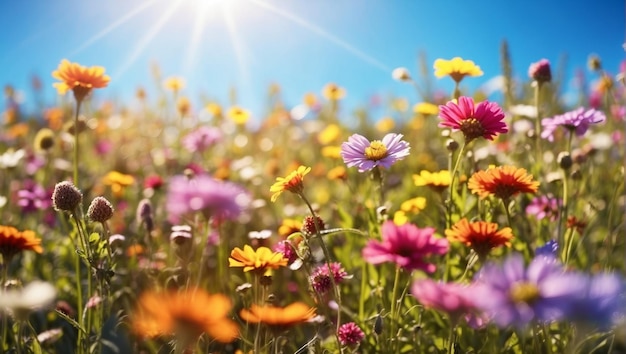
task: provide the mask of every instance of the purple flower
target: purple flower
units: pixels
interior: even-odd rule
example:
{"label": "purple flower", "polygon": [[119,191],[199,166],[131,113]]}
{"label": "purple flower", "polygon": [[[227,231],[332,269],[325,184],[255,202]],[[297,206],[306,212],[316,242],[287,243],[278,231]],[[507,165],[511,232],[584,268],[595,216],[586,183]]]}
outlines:
{"label": "purple flower", "polygon": [[575,310],[572,311],[568,319],[572,321],[585,323],[599,326],[602,329],[607,329],[621,317],[626,316],[626,284],[623,279],[614,274],[597,274],[586,279],[586,285],[579,299],[574,305]]}
{"label": "purple flower", "polygon": [[183,139],[183,145],[191,152],[202,152],[214,145],[222,139],[222,134],[220,130],[213,127],[202,126],[186,135]]}
{"label": "purple flower", "polygon": [[475,312],[476,308],[471,296],[471,292],[468,287],[457,283],[446,283],[436,282],[430,279],[421,279],[414,282],[411,288],[411,293],[424,307],[434,309],[448,313],[453,321],[457,321],[462,315],[466,315]]}
{"label": "purple flower", "polygon": [[528,325],[532,321],[552,321],[564,319],[572,311],[574,304],[587,285],[584,276],[576,273],[566,273],[562,265],[549,257],[538,257],[533,259],[529,265],[525,267],[523,257],[519,254],[510,255],[501,265],[491,263],[484,266],[477,275],[472,292],[478,307],[484,311],[486,315],[500,327],[506,327],[510,325],[521,327]]}
{"label": "purple flower", "polygon": [[557,241],[553,240],[549,240],[549,241],[544,244],[544,245],[540,247],[535,250],[535,257],[541,256],[544,257],[549,257],[556,258],[557,256],[558,249],[558,245]]}
{"label": "purple flower", "polygon": [[531,202],[525,209],[526,213],[530,215],[534,215],[537,220],[541,220],[548,217],[551,222],[557,220],[559,213],[559,207],[562,201],[550,194],[535,197]]}
{"label": "purple flower", "polygon": [[348,273],[343,269],[340,263],[335,262],[330,264],[330,271],[327,264],[322,265],[316,268],[313,272],[310,278],[311,285],[316,292],[320,294],[324,294],[331,290],[333,284],[331,280],[331,273],[335,284],[339,284],[344,279],[348,277]]}
{"label": "purple flower", "polygon": [[197,212],[201,213],[207,218],[211,217],[219,221],[227,219],[232,220],[237,219],[247,208],[251,202],[251,198],[249,194],[244,188],[237,184],[231,182],[221,181],[205,174],[201,174],[190,178],[180,175],[171,178],[168,187],[166,208],[168,213],[169,220],[174,224],[179,224],[184,217]]}
{"label": "purple flower", "polygon": [[22,213],[29,213],[47,209],[52,205],[52,191],[47,191],[39,184],[31,180],[26,180],[23,185],[23,189],[17,191],[18,204],[22,209]]}
{"label": "purple flower", "polygon": [[355,346],[359,344],[363,339],[365,335],[359,326],[353,322],[349,322],[344,324],[339,327],[338,332],[338,336],[340,343],[344,346]]}
{"label": "purple flower", "polygon": [[584,135],[589,128],[590,124],[594,124],[604,122],[606,119],[605,113],[592,109],[585,110],[583,106],[577,109],[551,118],[546,118],[542,119],[542,125],[544,129],[541,134],[541,137],[550,141],[554,141],[554,133],[559,126],[565,127],[572,132],[575,132],[578,137]]}
{"label": "purple flower", "polygon": [[357,133],[348,138],[348,142],[341,143],[341,156],[348,167],[357,166],[359,172],[369,171],[378,166],[389,168],[397,161],[409,155],[410,146],[408,142],[401,140],[404,135],[391,133],[384,136],[382,141],[378,140],[370,141]]}
{"label": "purple flower", "polygon": [[400,226],[396,225],[393,221],[386,221],[382,226],[382,241],[370,240],[362,251],[363,258],[368,262],[372,264],[380,264],[386,262],[392,262],[409,271],[419,269],[431,273],[436,270],[435,264],[426,262],[424,258],[430,255],[443,255],[448,251],[449,245],[447,239],[439,238],[434,237],[434,228],[429,227],[421,229],[411,223],[407,223]]}

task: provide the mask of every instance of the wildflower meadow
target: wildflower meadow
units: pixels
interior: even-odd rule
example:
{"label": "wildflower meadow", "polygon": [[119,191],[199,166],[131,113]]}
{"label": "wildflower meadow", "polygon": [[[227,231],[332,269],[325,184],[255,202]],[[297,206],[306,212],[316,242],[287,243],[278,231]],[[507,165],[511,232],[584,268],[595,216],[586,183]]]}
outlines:
{"label": "wildflower meadow", "polygon": [[[387,76],[393,84],[415,86],[415,96],[393,98],[389,118],[370,117],[367,110],[345,112],[342,102],[348,91],[336,82],[313,88],[300,102],[301,117],[282,101],[279,83],[267,88],[267,112],[252,112],[242,105],[203,98],[198,106],[183,77],[155,74],[154,81],[123,100],[107,100],[107,86],[116,79],[104,68],[62,58],[46,73],[56,80],[54,87],[33,87],[37,90],[54,90],[59,99],[28,115],[21,111],[11,86],[5,86],[6,106],[0,128],[0,353],[626,353],[625,136],[626,110],[625,66],[605,69],[600,57],[591,57],[587,71],[598,85],[581,91],[576,105],[563,103],[555,64],[538,56],[520,80],[503,68],[503,97],[490,101],[482,91],[470,89],[464,83],[483,80],[483,70],[470,57],[423,59],[421,72],[398,67]],[[416,77],[435,76],[432,87],[421,87]],[[506,69],[511,59],[504,45],[500,60]],[[453,90],[439,89],[439,82],[453,83]]]}

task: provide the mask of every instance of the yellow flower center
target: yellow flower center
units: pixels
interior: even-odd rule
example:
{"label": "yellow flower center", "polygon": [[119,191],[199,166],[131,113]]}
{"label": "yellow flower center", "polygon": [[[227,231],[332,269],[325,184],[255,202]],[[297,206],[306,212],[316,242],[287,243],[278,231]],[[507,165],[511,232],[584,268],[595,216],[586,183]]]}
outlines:
{"label": "yellow flower center", "polygon": [[367,159],[375,161],[381,160],[387,156],[387,149],[385,145],[380,141],[379,140],[375,140],[370,143],[370,146],[365,149],[365,155]]}
{"label": "yellow flower center", "polygon": [[470,141],[476,138],[483,136],[485,130],[481,123],[477,119],[473,118],[469,118],[463,120],[461,124],[460,129],[463,133],[465,137],[466,141]]}
{"label": "yellow flower center", "polygon": [[538,287],[534,284],[526,282],[521,282],[514,284],[511,288],[509,295],[512,301],[516,303],[525,303],[529,304],[535,301],[540,297],[540,293]]}

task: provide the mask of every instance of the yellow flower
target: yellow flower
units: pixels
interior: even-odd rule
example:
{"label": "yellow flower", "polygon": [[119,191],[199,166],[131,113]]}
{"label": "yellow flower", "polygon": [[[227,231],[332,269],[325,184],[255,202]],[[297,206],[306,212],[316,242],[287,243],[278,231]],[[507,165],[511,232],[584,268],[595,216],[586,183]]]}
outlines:
{"label": "yellow flower", "polygon": [[234,106],[229,109],[228,113],[228,117],[232,120],[238,125],[241,125],[246,124],[250,117],[250,112],[242,108],[237,106]]}
{"label": "yellow flower", "polygon": [[253,304],[249,310],[243,308],[240,312],[241,318],[247,322],[252,323],[262,323],[271,326],[287,327],[308,321],[315,316],[315,308],[312,308],[305,304],[300,302],[295,302],[283,308],[268,305],[260,306]]}
{"label": "yellow flower", "polygon": [[191,106],[190,100],[186,97],[180,97],[177,102],[177,108],[179,112],[182,116],[188,114]]}
{"label": "yellow flower", "polygon": [[322,91],[322,95],[328,100],[335,101],[342,99],[346,94],[345,90],[341,87],[334,83],[327,83],[329,84],[325,85]]}
{"label": "yellow flower", "polygon": [[302,222],[298,220],[294,219],[284,219],[278,229],[278,234],[283,237],[286,238],[292,234],[296,232],[300,232],[302,227]]}
{"label": "yellow flower", "polygon": [[165,88],[175,93],[175,94],[182,90],[185,86],[185,81],[182,77],[173,76],[166,79],[165,79],[163,84]]}
{"label": "yellow flower", "polygon": [[376,127],[377,130],[382,133],[386,133],[394,129],[395,125],[395,122],[393,118],[389,117],[385,117],[383,118],[377,122]]}
{"label": "yellow flower", "polygon": [[418,213],[426,208],[426,199],[422,197],[417,197],[405,201],[401,204],[400,209],[405,212],[407,213],[411,213],[416,214]]}
{"label": "yellow flower", "polygon": [[430,115],[437,115],[439,112],[438,106],[434,104],[426,102],[421,102],[414,105],[413,110],[415,114]]}
{"label": "yellow flower", "polygon": [[293,171],[285,178],[279,177],[276,178],[276,182],[270,187],[270,192],[274,193],[271,197],[271,201],[275,202],[279,195],[284,191],[289,191],[293,193],[298,194],[302,192],[303,188],[303,177],[311,171],[311,167],[302,166],[302,165],[297,168],[297,170]]}
{"label": "yellow flower", "polygon": [[405,211],[399,210],[394,213],[393,221],[396,225],[400,226],[405,224],[408,222],[408,218]]}
{"label": "yellow flower", "polygon": [[439,78],[446,76],[450,76],[454,81],[458,83],[466,76],[482,76],[483,74],[482,70],[472,60],[464,60],[459,57],[455,57],[450,60],[438,59],[434,61],[435,76]]}
{"label": "yellow flower", "polygon": [[392,99],[391,105],[394,110],[401,112],[406,112],[409,108],[409,103],[407,99],[403,98]]}
{"label": "yellow flower", "polygon": [[208,105],[207,103],[206,109],[208,112],[214,116],[220,116],[222,113],[222,109],[220,105],[216,103],[209,103]]}
{"label": "yellow flower", "polygon": [[313,108],[318,104],[318,100],[315,94],[310,92],[308,93],[306,93],[303,97],[303,103],[309,108]]}
{"label": "yellow flower", "polygon": [[450,185],[451,181],[451,176],[450,171],[446,170],[440,170],[442,171],[432,173],[428,171],[424,170],[418,175],[413,175],[414,184],[417,186],[428,186],[438,191],[443,191]]}
{"label": "yellow flower", "polygon": [[278,269],[282,266],[287,266],[288,260],[281,252],[274,252],[270,249],[266,247],[260,247],[255,251],[250,245],[245,245],[243,250],[237,247],[231,251],[231,255],[229,258],[229,267],[243,267],[243,272],[254,271],[262,274],[266,274],[272,270]]}
{"label": "yellow flower", "polygon": [[333,180],[343,180],[347,179],[347,169],[343,166],[337,166],[328,171],[327,176],[328,179]]}
{"label": "yellow flower", "polygon": [[321,155],[325,157],[337,159],[341,158],[341,147],[339,146],[326,146],[321,149]]}
{"label": "yellow flower", "polygon": [[106,68],[99,66],[85,67],[77,63],[70,63],[67,59],[63,59],[56,70],[51,73],[53,77],[61,81],[53,84],[53,85],[61,95],[65,94],[67,91],[72,90],[77,101],[81,101],[86,96],[95,88],[103,88],[107,86],[110,80],[109,76],[104,74]]}
{"label": "yellow flower", "polygon": [[341,131],[340,127],[336,124],[330,124],[323,129],[317,136],[318,142],[323,145],[326,145],[331,143],[336,140],[339,136],[341,132]]}
{"label": "yellow flower", "polygon": [[103,179],[103,184],[111,186],[112,191],[115,196],[119,197],[123,194],[125,187],[132,185],[135,181],[134,177],[131,175],[124,174],[117,171],[110,171]]}
{"label": "yellow flower", "polygon": [[55,138],[54,133],[51,129],[47,128],[41,128],[35,136],[33,145],[36,151],[47,151],[53,147],[55,142]]}

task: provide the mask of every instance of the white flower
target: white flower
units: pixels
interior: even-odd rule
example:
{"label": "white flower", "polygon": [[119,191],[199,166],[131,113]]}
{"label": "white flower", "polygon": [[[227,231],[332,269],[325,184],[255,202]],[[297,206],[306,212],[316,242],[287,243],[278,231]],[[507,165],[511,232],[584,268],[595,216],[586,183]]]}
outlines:
{"label": "white flower", "polygon": [[398,67],[392,71],[392,78],[399,81],[411,81],[411,76],[409,70],[403,67]]}
{"label": "white flower", "polygon": [[4,154],[0,155],[0,169],[14,168],[18,165],[20,161],[24,158],[25,154],[25,149],[20,149],[14,152],[12,149],[5,152]]}
{"label": "white flower", "polygon": [[10,311],[17,317],[27,316],[28,313],[50,306],[56,298],[57,292],[53,285],[47,282],[39,281],[34,281],[22,288],[23,289],[0,292],[0,303],[3,310]]}

